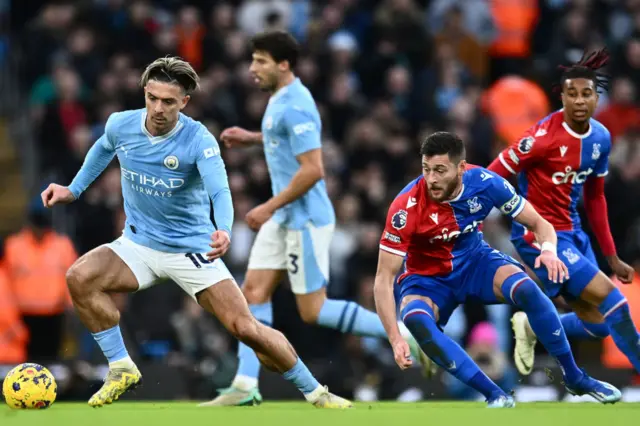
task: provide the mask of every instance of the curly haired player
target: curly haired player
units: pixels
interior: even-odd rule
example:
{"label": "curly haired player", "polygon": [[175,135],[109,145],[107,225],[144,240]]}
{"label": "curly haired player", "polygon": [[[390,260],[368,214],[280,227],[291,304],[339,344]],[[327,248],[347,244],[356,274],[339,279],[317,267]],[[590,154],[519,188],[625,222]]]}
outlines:
{"label": "curly haired player", "polygon": [[[541,249],[534,241],[534,236],[518,223],[513,222],[511,239],[525,263],[533,270],[543,284],[546,294],[552,298],[563,296],[575,311],[562,316],[562,323],[568,337],[587,338],[603,338],[611,334],[617,345],[640,373],[640,336],[632,321],[626,299],[609,278],[599,270],[588,236],[582,229],[576,207],[582,190],[588,221],[612,270],[622,283],[630,283],[633,278],[633,269],[618,258],[609,227],[604,189],[604,178],[608,172],[608,157],[611,146],[610,133],[601,123],[592,118],[598,102],[598,88],[607,89],[608,77],[599,70],[608,62],[609,54],[603,49],[584,56],[579,62],[569,67],[561,67],[563,73],[560,82],[553,88],[561,94],[563,109],[549,115],[526,132],[523,138],[504,150],[490,166],[490,170],[504,177],[517,174],[519,190],[543,217],[553,225],[558,235],[558,255],[568,267],[570,278],[562,284],[550,281],[544,268],[535,267],[534,262]],[[532,372],[536,339],[525,313],[516,313],[512,319],[516,340],[514,355],[518,370],[525,375]]]}

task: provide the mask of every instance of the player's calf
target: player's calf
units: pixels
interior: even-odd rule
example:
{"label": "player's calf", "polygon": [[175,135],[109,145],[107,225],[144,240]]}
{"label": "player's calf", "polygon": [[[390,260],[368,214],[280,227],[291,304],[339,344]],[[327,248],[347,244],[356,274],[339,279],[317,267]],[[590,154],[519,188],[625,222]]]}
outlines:
{"label": "player's calf", "polygon": [[257,322],[250,312],[246,302],[235,283],[230,280],[224,280],[198,294],[198,301],[200,305],[218,318],[228,331],[256,352],[262,359],[266,366],[281,373],[284,378],[294,384],[304,395],[307,400],[320,407],[327,408],[351,408],[350,402],[329,393],[327,389],[319,384],[282,333]]}
{"label": "player's calf", "polygon": [[620,391],[611,385],[591,378],[585,372],[578,368],[572,355],[568,341],[556,310],[551,301],[545,296],[537,285],[524,272],[518,272],[506,278],[501,286],[503,297],[509,302],[526,312],[529,322],[537,337],[547,350],[556,360],[563,370],[565,381],[565,385],[568,391],[577,395],[589,394],[602,403],[612,403],[618,401],[621,397]]}
{"label": "player's calf", "polygon": [[99,247],[81,257],[69,270],[66,275],[67,283],[75,308],[81,320],[90,331],[109,363],[109,372],[102,387],[89,399],[89,405],[96,407],[112,403],[128,390],[140,384],[142,376],[127,352],[119,326],[120,314],[108,292],[129,292],[137,290],[138,286],[137,280],[126,264],[112,251],[105,247]]}
{"label": "player's calf", "polygon": [[[603,317],[613,339],[617,346],[627,357],[637,371],[640,372],[640,335],[633,322],[627,301],[623,294],[613,284],[605,275],[600,272],[585,289],[583,293],[583,298],[593,303],[597,303],[598,310]],[[602,297],[605,291],[607,291],[606,296]]]}
{"label": "player's calf", "polygon": [[[514,314],[511,321],[515,339],[514,356],[514,361],[519,372],[523,375],[527,375],[531,373],[533,369],[535,358],[535,348],[537,340],[535,333],[532,328],[525,312],[519,311]],[[579,312],[573,312],[561,315],[560,316],[561,323],[567,338],[590,339],[603,339],[609,336],[609,326],[605,323],[598,323],[590,322],[579,316],[586,311],[582,310]],[[592,319],[594,315],[589,315],[588,318]],[[595,310],[598,315],[601,319],[601,315]]]}
{"label": "player's calf", "polygon": [[490,378],[486,376],[469,356],[457,343],[447,336],[438,328],[432,302],[419,298],[403,305],[401,315],[404,323],[416,339],[423,351],[436,363],[455,377],[484,395],[488,402],[508,399],[506,393],[495,384]]}
{"label": "player's calf", "polygon": [[[324,327],[335,329],[343,333],[365,336],[386,338],[387,334],[379,317],[376,313],[368,310],[356,303],[351,301],[331,299],[327,298],[326,289],[323,288],[312,293],[304,294],[297,294],[296,299],[298,310],[303,321],[310,324],[317,324]],[[405,338],[409,338],[408,333],[405,333]]]}
{"label": "player's calf", "polygon": [[286,338],[279,331],[265,326],[256,321],[251,315],[240,315],[229,325],[228,330],[232,335],[243,343],[252,348],[264,366],[271,370],[282,374],[291,369],[297,359],[297,354]]}
{"label": "player's calf", "polygon": [[[296,295],[298,310],[303,321],[309,324],[316,324],[326,327],[335,329],[343,333],[348,333],[360,336],[386,338],[387,335],[379,316],[374,312],[368,310],[356,303],[351,301],[331,299],[327,298],[326,287],[312,293]],[[409,345],[412,357],[420,363],[423,375],[430,378],[433,374],[436,368],[432,361],[423,353],[418,344],[404,324],[400,320],[398,324],[403,337]]]}
{"label": "player's calf", "polygon": [[[271,298],[273,292],[284,276],[284,270],[272,269],[248,269],[242,288],[242,292],[249,305],[249,309],[255,318],[263,324],[270,327],[272,325],[273,317]],[[257,354],[248,346],[240,341],[238,347],[238,370],[230,388],[226,390],[224,399],[231,402],[238,401],[242,405],[249,401],[253,403],[261,401],[261,396],[257,389],[261,362]]]}
{"label": "player's calf", "polygon": [[610,333],[608,325],[604,322],[597,323],[595,322],[590,322],[584,318],[577,312],[571,312],[560,316],[563,327],[568,338],[591,339],[605,339]]}
{"label": "player's calf", "polygon": [[531,327],[540,341],[551,355],[554,356],[565,372],[566,380],[570,383],[580,380],[583,374],[576,364],[571,352],[569,344],[557,313],[550,299],[545,296],[537,285],[523,272],[516,272],[506,278],[501,285],[501,294],[507,302],[520,308],[526,313]]}

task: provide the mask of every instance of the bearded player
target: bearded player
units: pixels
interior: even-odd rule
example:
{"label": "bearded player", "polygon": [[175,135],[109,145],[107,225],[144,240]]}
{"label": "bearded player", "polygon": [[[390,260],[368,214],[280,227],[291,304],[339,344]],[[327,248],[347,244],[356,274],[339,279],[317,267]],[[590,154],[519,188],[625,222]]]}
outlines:
{"label": "bearded player", "polygon": [[452,133],[438,132],[428,137],[421,146],[423,175],[412,182],[398,195],[390,207],[384,232],[381,239],[374,291],[377,309],[389,336],[397,364],[403,369],[411,365],[409,346],[401,335],[396,322],[396,306],[393,289],[396,275],[406,259],[404,270],[399,278],[401,318],[418,342],[422,350],[437,364],[461,381],[484,395],[490,408],[512,408],[515,404],[513,398],[486,376],[464,350],[441,331],[453,311],[459,304],[474,300],[487,304],[507,303],[526,312],[534,329],[549,352],[562,368],[565,386],[570,393],[579,395],[588,394],[605,404],[620,400],[621,394],[614,386],[593,379],[577,367],[557,313],[552,303],[529,277],[518,262],[485,244],[478,227],[494,207],[529,229],[542,248],[534,264],[546,269],[549,281],[562,282],[567,275],[566,267],[556,254],[556,235],[553,229],[506,180],[483,168],[466,169],[464,143]]}
{"label": "bearded player", "polygon": [[[606,76],[597,71],[609,61],[607,51],[601,50],[585,56],[576,64],[565,68],[558,88],[561,92],[563,109],[549,115],[525,133],[523,138],[502,152],[488,169],[503,177],[517,176],[519,190],[542,216],[553,225],[558,234],[558,255],[568,267],[570,277],[566,282],[558,283],[549,280],[545,270],[534,263],[541,250],[533,235],[517,222],[512,225],[512,240],[520,256],[542,282],[545,293],[552,298],[562,295],[575,312],[560,316],[568,337],[581,338],[604,338],[610,334],[618,347],[628,358],[636,370],[640,373],[640,336],[632,320],[626,299],[607,276],[599,270],[588,236],[582,229],[576,206],[582,192],[587,218],[613,273],[624,283],[631,283],[634,270],[618,258],[609,227],[604,189],[604,178],[608,172],[608,157],[611,146],[610,132],[599,122],[592,118],[598,102],[598,88],[607,88]],[[516,340],[514,355],[518,370],[523,374],[530,374],[533,368],[536,335],[526,314],[517,312],[512,319]]]}

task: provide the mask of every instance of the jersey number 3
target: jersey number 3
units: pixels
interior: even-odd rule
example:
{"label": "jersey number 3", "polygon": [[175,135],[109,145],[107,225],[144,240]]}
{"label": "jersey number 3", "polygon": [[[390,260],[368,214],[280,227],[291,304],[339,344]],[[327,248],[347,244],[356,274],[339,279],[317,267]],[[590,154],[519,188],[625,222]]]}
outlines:
{"label": "jersey number 3", "polygon": [[295,254],[289,254],[290,262],[289,272],[292,274],[296,274],[298,272],[299,268],[297,261],[298,261],[299,256]]}

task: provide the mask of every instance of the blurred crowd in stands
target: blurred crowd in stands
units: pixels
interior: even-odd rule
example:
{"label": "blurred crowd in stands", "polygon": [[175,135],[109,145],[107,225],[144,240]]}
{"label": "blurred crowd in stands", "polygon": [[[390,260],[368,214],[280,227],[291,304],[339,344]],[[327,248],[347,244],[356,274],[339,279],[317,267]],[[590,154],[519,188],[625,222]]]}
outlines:
{"label": "blurred crowd in stands", "polygon": [[[557,66],[578,61],[584,50],[607,46],[611,54],[609,92],[601,95],[596,117],[610,129],[614,144],[606,189],[612,233],[622,258],[640,269],[640,0],[290,0],[105,0],[59,1],[22,0],[0,9],[11,25],[0,33],[0,59],[10,61],[23,101],[16,113],[28,114],[37,163],[36,182],[68,184],[78,170],[89,147],[101,134],[111,112],[145,106],[138,80],[145,66],[158,56],[178,55],[189,61],[201,75],[201,88],[183,112],[203,122],[216,137],[228,125],[257,130],[269,95],[258,91],[248,73],[250,36],[267,29],[285,29],[293,33],[303,48],[296,73],[313,93],[323,118],[323,142],[327,183],[338,217],[331,255],[330,295],[354,299],[373,310],[372,287],[378,253],[378,242],[389,203],[406,182],[420,173],[419,143],[428,132],[445,129],[459,134],[467,143],[468,161],[485,167],[507,143],[517,140],[525,129],[561,105],[549,88],[560,78]],[[39,186],[28,189],[35,198],[26,208],[25,229],[5,237],[5,288],[16,289],[15,318],[25,318],[17,332],[30,357],[103,361],[90,338],[73,315],[63,315],[70,307],[64,286],[64,269],[79,255],[116,238],[124,227],[119,170],[116,160],[78,202],[51,215],[39,206]],[[186,367],[198,365],[205,376],[233,370],[235,343],[176,286],[164,285],[140,294],[114,297],[123,311],[123,327],[135,355]],[[303,357],[332,360],[360,385],[376,387],[371,373],[394,364],[385,341],[345,337],[301,323],[286,285],[275,294],[275,325],[288,335]],[[271,186],[261,149],[237,150],[223,150],[236,212],[233,243],[225,261],[241,284],[254,234],[243,221],[248,210],[270,196]],[[510,308],[488,309],[468,305],[453,317],[447,331],[471,346],[486,342],[504,357],[511,349]],[[492,214],[484,226],[485,238],[495,247],[515,255],[508,240],[509,222]],[[43,257],[54,259],[42,273]],[[494,361],[507,371],[509,362]]]}

